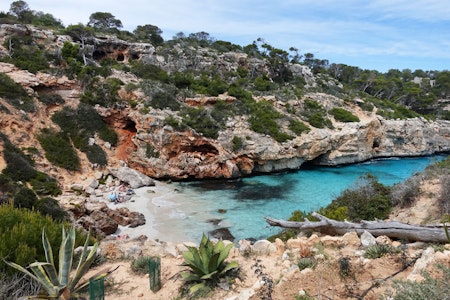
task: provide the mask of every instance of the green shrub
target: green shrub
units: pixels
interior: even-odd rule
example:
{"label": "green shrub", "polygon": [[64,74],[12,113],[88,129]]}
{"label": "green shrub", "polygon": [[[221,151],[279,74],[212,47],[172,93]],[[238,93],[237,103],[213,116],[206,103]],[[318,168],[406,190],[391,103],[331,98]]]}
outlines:
{"label": "green shrub", "polygon": [[35,106],[33,100],[27,93],[22,86],[13,81],[9,76],[3,73],[0,73],[0,97],[4,98],[7,102],[16,108],[21,109],[27,112],[31,112],[35,111]]}
{"label": "green shrub", "polygon": [[36,73],[38,71],[44,70],[49,68],[49,64],[44,52],[34,43],[31,35],[15,35],[5,40],[4,45],[8,50],[11,43],[13,52],[10,57],[5,56],[4,58],[6,62],[11,62],[17,67],[21,69],[27,70],[32,73]]}
{"label": "green shrub", "polygon": [[253,83],[256,90],[261,91],[269,91],[273,88],[274,84],[271,82],[267,76],[263,75],[256,78],[255,79]]}
{"label": "green shrub", "polygon": [[[45,227],[49,237],[50,243],[56,247],[60,242],[61,224],[54,221],[48,216],[43,216],[38,212],[25,209],[18,209],[11,206],[10,204],[0,205],[0,241],[0,257],[10,261],[14,261],[21,265],[27,265],[37,260],[41,260],[45,259],[45,255],[42,246],[41,234],[44,227]],[[0,273],[12,275],[15,272],[14,269],[7,267],[1,259],[0,262]]]}
{"label": "green shrub", "polygon": [[350,112],[342,108],[334,108],[330,110],[330,114],[333,115],[336,120],[336,121],[343,122],[358,122],[361,120],[356,116],[354,115]]}
{"label": "green shrub", "polygon": [[183,123],[174,117],[170,115],[166,117],[164,121],[164,124],[166,124],[172,127],[173,127],[174,130],[176,130],[180,131],[185,129],[185,126],[182,124]]}
{"label": "green shrub", "polygon": [[237,136],[233,136],[232,142],[233,146],[233,148],[232,146],[233,151],[237,151],[241,149],[242,149],[243,145],[243,141],[241,137]]}
{"label": "green shrub", "polygon": [[118,142],[117,134],[110,128],[107,125],[98,114],[90,105],[80,104],[76,110],[65,106],[61,111],[57,112],[52,116],[52,120],[61,127],[64,132],[69,135],[73,143],[80,151],[84,152],[91,163],[95,163],[101,165],[105,165],[107,162],[107,158],[105,153],[101,147],[95,144],[89,146],[89,139],[95,136],[96,132],[103,139],[105,139],[114,146]]}
{"label": "green shrub", "polygon": [[84,89],[84,93],[80,97],[81,102],[88,104],[93,106],[97,104],[104,107],[109,107],[121,101],[118,95],[118,91],[123,83],[122,81],[116,78],[108,78],[103,81],[97,78],[91,84],[85,85]]}
{"label": "green shrub", "polygon": [[167,73],[159,67],[155,65],[151,64],[146,64],[141,62],[133,61],[131,65],[131,73],[135,74],[138,77],[143,79],[159,81],[164,82],[169,82],[169,77]]}
{"label": "green shrub", "polygon": [[64,168],[68,170],[79,170],[80,166],[80,162],[79,158],[68,137],[66,133],[60,132],[56,132],[52,129],[43,129],[37,138],[45,152],[45,157],[53,164],[60,167]]}
{"label": "green shrub", "polygon": [[345,190],[324,209],[327,210],[339,210],[341,214],[346,206],[348,214],[347,219],[355,221],[364,220],[387,219],[392,208],[392,204],[390,196],[390,188],[378,182],[377,178],[373,175],[367,174],[366,176],[360,177],[354,186]]}
{"label": "green shrub", "polygon": [[253,100],[252,95],[252,94],[241,87],[237,85],[230,85],[230,86],[228,89],[228,94],[231,96],[235,97],[240,100]]}
{"label": "green shrub", "polygon": [[54,196],[60,195],[62,193],[61,188],[60,188],[56,179],[44,173],[37,171],[36,177],[33,178],[29,181],[37,195],[41,196],[45,196],[49,195]]}
{"label": "green shrub", "polygon": [[20,188],[14,196],[14,207],[19,208],[21,208],[32,209],[35,205],[37,201],[37,197],[35,193],[30,189],[24,186]]}
{"label": "green shrub", "polygon": [[200,108],[187,107],[182,113],[183,115],[183,123],[195,130],[197,132],[202,134],[206,137],[214,139],[218,138],[219,128],[216,122],[213,121],[209,115],[206,109],[202,107]]}
{"label": "green shrub", "polygon": [[148,274],[149,272],[148,264],[151,257],[145,256],[139,256],[131,262],[131,268],[134,273],[137,274],[141,275]]}
{"label": "green shrub", "polygon": [[304,110],[302,111],[302,115],[305,116],[309,124],[314,127],[319,128],[326,128],[324,127],[332,128],[332,124],[330,120],[326,117],[325,118],[326,113],[324,108],[316,101],[314,100],[306,99],[304,103]]}
{"label": "green shrub", "polygon": [[290,120],[289,127],[289,129],[297,135],[300,135],[305,132],[309,132],[310,130],[310,128],[302,122],[297,120]]}
{"label": "green shrub", "polygon": [[364,256],[365,258],[374,259],[380,258],[387,254],[394,252],[395,250],[391,245],[385,244],[376,244],[366,248],[365,251]]}
{"label": "green shrub", "polygon": [[96,164],[103,166],[107,165],[107,156],[105,152],[99,145],[95,144],[89,145],[86,140],[86,142],[82,144],[84,144],[84,146],[80,147],[80,150],[86,154],[86,156],[91,163]]}
{"label": "green shrub", "polygon": [[150,101],[149,102],[150,106],[160,109],[164,109],[168,108],[174,111],[178,111],[179,110],[181,105],[179,103],[174,95],[168,92],[157,92],[152,96]]}
{"label": "green shrub", "polygon": [[305,258],[300,258],[297,263],[297,267],[298,266],[300,271],[305,269],[307,268],[314,269],[317,264],[317,262],[314,258],[310,257],[303,257]]}
{"label": "green shrub", "polygon": [[437,269],[442,272],[434,278],[427,272],[422,273],[424,280],[420,281],[405,281],[395,280],[392,286],[395,291],[394,295],[385,295],[390,296],[392,300],[411,300],[434,299],[448,299],[448,295],[450,295],[450,285],[448,284],[450,281],[450,269],[449,267],[437,264]]}
{"label": "green shrub", "polygon": [[152,144],[148,143],[146,145],[146,157],[149,158],[158,158],[159,156],[159,152],[155,150],[154,146]]}
{"label": "green shrub", "polygon": [[311,114],[308,118],[308,123],[312,126],[318,128],[326,128],[324,127],[332,128],[332,124],[330,120],[322,115],[323,114],[318,112]]}
{"label": "green shrub", "polygon": [[35,210],[39,211],[42,215],[49,216],[54,220],[60,222],[66,220],[68,216],[68,214],[63,207],[61,207],[58,201],[52,198],[48,197],[45,197],[38,200],[37,201],[34,206]]}
{"label": "green shrub", "polygon": [[280,142],[284,142],[289,139],[292,139],[293,137],[285,133],[281,132],[278,124],[277,119],[281,118],[282,114],[275,110],[270,102],[266,101],[262,101],[258,102],[253,102],[249,103],[251,114],[248,120],[250,124],[250,129],[256,132],[269,135],[277,141]]}
{"label": "green shrub", "polygon": [[194,294],[198,291],[208,286],[213,287],[219,283],[219,279],[226,276],[229,271],[238,268],[238,263],[234,262],[226,263],[225,260],[227,259],[229,252],[234,245],[230,243],[226,247],[221,240],[214,244],[203,234],[199,247],[187,246],[188,251],[183,252],[184,263],[181,265],[189,267],[189,270],[181,273],[183,279],[190,287],[189,289],[190,293]]}
{"label": "green shrub", "polygon": [[46,94],[48,93],[42,94],[40,93],[38,97],[38,100],[43,103],[47,105],[57,105],[64,104],[65,102],[63,98],[58,94]]}
{"label": "green shrub", "polygon": [[218,100],[214,105],[211,110],[211,117],[219,123],[222,127],[225,126],[225,123],[228,118],[229,117],[233,116],[233,110],[231,109],[231,105],[227,104],[224,100]]}
{"label": "green shrub", "polygon": [[22,151],[8,142],[4,144],[5,148],[3,152],[4,158],[7,165],[3,172],[5,175],[9,176],[12,180],[16,181],[20,181],[27,182],[32,178],[36,177],[37,172],[34,168],[34,162],[28,157],[23,154]]}

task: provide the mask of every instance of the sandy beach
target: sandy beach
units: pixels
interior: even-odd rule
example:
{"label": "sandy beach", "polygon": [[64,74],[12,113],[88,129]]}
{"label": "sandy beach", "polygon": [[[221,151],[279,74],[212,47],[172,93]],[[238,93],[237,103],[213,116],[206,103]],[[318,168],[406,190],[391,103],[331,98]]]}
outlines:
{"label": "sandy beach", "polygon": [[[155,181],[155,186],[150,186],[139,188],[134,190],[135,193],[130,200],[120,203],[108,203],[108,206],[113,209],[120,207],[125,207],[132,211],[140,212],[145,215],[146,224],[138,227],[132,228],[125,226],[120,226],[115,235],[128,235],[131,239],[145,234],[150,239],[168,242],[180,242],[195,241],[201,238],[201,233],[195,231],[196,227],[200,221],[195,218],[196,216],[194,210],[189,211],[189,205],[185,206],[185,202],[189,202],[188,197],[177,189],[176,184],[159,181]],[[208,224],[202,222],[202,224],[206,229]]]}

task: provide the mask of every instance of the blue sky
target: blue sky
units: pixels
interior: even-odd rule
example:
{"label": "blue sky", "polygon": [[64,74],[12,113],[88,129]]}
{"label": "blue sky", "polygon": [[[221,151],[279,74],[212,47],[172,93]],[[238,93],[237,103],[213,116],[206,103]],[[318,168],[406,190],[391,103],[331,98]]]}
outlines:
{"label": "blue sky", "polygon": [[[450,0],[373,0],[369,1],[357,0],[279,0],[275,1],[223,0],[125,0],[119,1],[89,0],[27,0],[30,9],[50,13],[62,20],[65,26],[78,23],[86,24],[93,12],[109,12],[122,22],[125,30],[133,31],[138,25],[152,24],[158,26],[163,32],[164,40],[171,39],[178,31],[187,34],[203,31],[207,32],[215,39],[228,41],[244,46],[260,38],[274,47],[287,50],[291,47],[297,48],[301,54],[313,53],[316,58],[327,59],[332,63],[341,63],[366,69],[374,69],[383,72],[392,69],[450,70]],[[8,12],[13,1],[1,1],[0,11]]]}

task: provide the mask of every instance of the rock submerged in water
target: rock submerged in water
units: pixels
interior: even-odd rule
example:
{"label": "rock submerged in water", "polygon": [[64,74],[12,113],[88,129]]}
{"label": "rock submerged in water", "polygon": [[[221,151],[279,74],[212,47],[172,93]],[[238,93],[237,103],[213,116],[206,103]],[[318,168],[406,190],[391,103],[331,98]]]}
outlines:
{"label": "rock submerged in water", "polygon": [[213,238],[218,238],[216,239],[223,240],[234,241],[235,238],[231,233],[228,228],[219,228],[208,232],[208,235]]}

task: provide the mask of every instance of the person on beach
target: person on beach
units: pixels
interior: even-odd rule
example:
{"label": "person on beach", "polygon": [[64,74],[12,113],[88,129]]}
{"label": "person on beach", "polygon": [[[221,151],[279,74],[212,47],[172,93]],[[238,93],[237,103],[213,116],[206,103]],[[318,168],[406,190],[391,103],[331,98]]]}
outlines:
{"label": "person on beach", "polygon": [[113,202],[118,203],[116,202],[117,200],[117,196],[115,192],[113,192],[107,197],[109,198],[111,202]]}

